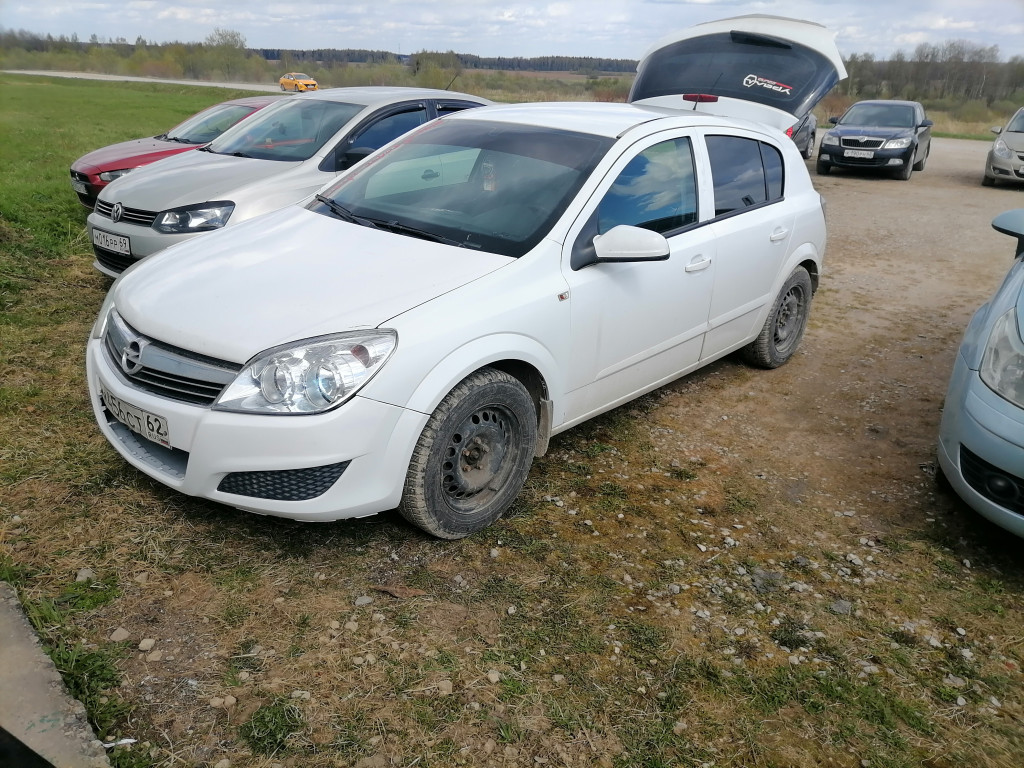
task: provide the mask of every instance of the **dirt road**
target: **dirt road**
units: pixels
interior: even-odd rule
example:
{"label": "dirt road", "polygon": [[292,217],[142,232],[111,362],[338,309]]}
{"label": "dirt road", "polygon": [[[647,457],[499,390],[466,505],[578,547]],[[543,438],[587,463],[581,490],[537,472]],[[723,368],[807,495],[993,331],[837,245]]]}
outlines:
{"label": "dirt road", "polygon": [[936,436],[945,389],[958,343],[971,314],[996,288],[1011,263],[1014,242],[990,228],[992,217],[1005,210],[1024,206],[1024,188],[982,188],[980,181],[988,143],[936,138],[926,169],[906,181],[842,172],[813,177],[827,204],[829,241],[824,274],[801,351],[791,364],[771,373],[749,375],[739,364],[726,363],[715,373],[676,385],[682,393],[714,385],[716,408],[710,417],[699,396],[668,399],[670,416],[739,455],[767,478],[777,478],[780,493],[821,509],[864,511],[878,530],[926,525],[934,497],[933,471]]}

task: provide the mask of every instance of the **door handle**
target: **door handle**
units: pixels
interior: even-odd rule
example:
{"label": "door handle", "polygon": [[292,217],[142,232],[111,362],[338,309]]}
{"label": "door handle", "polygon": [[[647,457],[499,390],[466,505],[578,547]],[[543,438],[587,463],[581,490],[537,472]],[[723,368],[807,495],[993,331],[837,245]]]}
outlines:
{"label": "door handle", "polygon": [[693,258],[690,263],[687,264],[684,271],[690,273],[703,270],[709,267],[711,263],[711,258],[698,255]]}
{"label": "door handle", "polygon": [[441,175],[439,173],[431,169],[426,169],[420,177],[424,180],[432,180],[437,178]]}
{"label": "door handle", "polygon": [[770,236],[770,242],[778,242],[784,239],[788,236],[788,229],[779,228],[774,231]]}

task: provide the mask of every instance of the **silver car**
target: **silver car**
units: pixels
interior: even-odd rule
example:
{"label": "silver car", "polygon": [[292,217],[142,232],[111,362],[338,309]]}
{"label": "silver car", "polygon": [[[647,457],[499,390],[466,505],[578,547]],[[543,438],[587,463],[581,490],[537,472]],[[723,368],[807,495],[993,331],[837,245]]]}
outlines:
{"label": "silver car", "polygon": [[996,126],[991,129],[998,137],[994,142],[988,153],[982,182],[983,186],[994,186],[997,180],[1002,181],[1017,182],[1024,181],[1024,106],[1013,115],[1004,128]]}
{"label": "silver car", "polygon": [[87,221],[97,269],[114,278],[136,261],[203,232],[220,229],[302,200],[376,149],[436,117],[489,103],[486,99],[458,92],[406,87],[361,87],[324,90],[285,99],[230,129],[205,147],[151,164],[113,182],[101,192]]}
{"label": "silver car", "polygon": [[976,312],[967,329],[956,359],[945,402],[941,424],[938,457],[942,472],[958,495],[971,507],[994,523],[1024,538],[1024,341],[1021,330],[1021,319],[1024,314],[1024,208],[1003,213],[992,222],[995,230],[1017,238],[1016,259],[995,295]]}

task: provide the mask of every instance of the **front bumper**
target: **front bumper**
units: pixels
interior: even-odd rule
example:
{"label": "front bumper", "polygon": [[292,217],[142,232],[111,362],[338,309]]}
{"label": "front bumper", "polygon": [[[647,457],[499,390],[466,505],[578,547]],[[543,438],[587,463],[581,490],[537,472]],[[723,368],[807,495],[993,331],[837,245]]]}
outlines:
{"label": "front bumper", "polygon": [[[357,396],[334,411],[315,415],[277,416],[228,413],[166,399],[135,389],[113,364],[101,341],[92,338],[87,347],[86,364],[91,404],[103,435],[128,462],[159,482],[185,494],[208,499],[252,512],[306,521],[325,521],[370,515],[398,506],[412,450],[428,418],[425,414]],[[167,420],[170,448],[158,444],[126,428],[104,407],[99,392],[101,387],[115,397]],[[314,488],[314,497],[297,499],[305,494],[288,493],[289,499],[261,497],[266,477],[281,478],[286,484],[323,483],[324,471],[329,473],[326,489]],[[328,468],[341,466],[336,481]]]}
{"label": "front bumper", "polygon": [[940,429],[938,457],[941,468],[956,492],[970,507],[997,525],[1024,538],[1024,411],[995,394],[981,380],[977,371],[969,369],[963,357],[958,353],[946,398]]}
{"label": "front bumper", "polygon": [[1013,158],[1004,158],[997,155],[990,150],[986,162],[986,177],[1007,181],[1024,181],[1024,160],[1015,154]]}
{"label": "front bumper", "polygon": [[[827,145],[821,144],[819,150],[819,160],[834,167],[843,168],[880,169],[895,170],[912,163],[915,150],[913,146],[902,149],[882,149],[860,150],[847,148],[837,145]],[[870,153],[871,157],[858,157],[850,155],[850,152]]]}

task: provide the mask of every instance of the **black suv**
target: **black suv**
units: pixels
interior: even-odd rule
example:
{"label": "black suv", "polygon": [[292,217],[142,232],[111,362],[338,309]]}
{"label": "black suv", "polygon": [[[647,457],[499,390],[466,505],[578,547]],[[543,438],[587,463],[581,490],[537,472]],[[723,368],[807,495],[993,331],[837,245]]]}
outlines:
{"label": "black suv", "polygon": [[914,170],[923,171],[930,151],[932,121],[926,118],[923,106],[919,102],[891,100],[875,100],[856,102],[839,119],[832,117],[829,121],[835,126],[822,136],[816,167],[819,174],[828,174],[833,167],[890,170],[897,179],[908,180]]}

